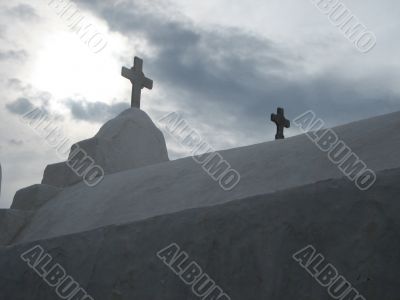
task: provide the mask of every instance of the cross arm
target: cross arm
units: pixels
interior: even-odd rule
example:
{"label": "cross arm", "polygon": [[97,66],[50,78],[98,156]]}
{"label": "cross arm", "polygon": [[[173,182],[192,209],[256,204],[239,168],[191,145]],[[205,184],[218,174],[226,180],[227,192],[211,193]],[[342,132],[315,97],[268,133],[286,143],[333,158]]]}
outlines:
{"label": "cross arm", "polygon": [[150,79],[146,77],[144,77],[143,83],[143,87],[144,87],[151,90],[153,87],[153,80]]}
{"label": "cross arm", "polygon": [[128,79],[132,79],[130,78],[131,70],[125,67],[122,67],[121,74],[122,76]]}

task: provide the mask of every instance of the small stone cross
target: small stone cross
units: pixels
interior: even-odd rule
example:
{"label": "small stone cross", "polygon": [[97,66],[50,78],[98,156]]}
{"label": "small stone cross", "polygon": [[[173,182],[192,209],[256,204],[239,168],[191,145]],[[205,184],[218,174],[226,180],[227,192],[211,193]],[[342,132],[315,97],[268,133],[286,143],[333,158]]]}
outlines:
{"label": "small stone cross", "polygon": [[131,107],[140,108],[141,92],[142,88],[152,89],[153,85],[153,81],[145,76],[143,72],[143,60],[138,57],[134,57],[134,66],[130,69],[123,67],[121,73],[122,76],[130,80],[132,84]]}
{"label": "small stone cross", "polygon": [[284,133],[283,135],[284,129],[285,128],[290,128],[290,121],[285,118],[284,113],[284,109],[282,108],[278,108],[277,110],[277,114],[271,114],[271,121],[275,123],[277,127],[277,132],[275,136],[276,141],[277,140],[280,139],[284,139]]}

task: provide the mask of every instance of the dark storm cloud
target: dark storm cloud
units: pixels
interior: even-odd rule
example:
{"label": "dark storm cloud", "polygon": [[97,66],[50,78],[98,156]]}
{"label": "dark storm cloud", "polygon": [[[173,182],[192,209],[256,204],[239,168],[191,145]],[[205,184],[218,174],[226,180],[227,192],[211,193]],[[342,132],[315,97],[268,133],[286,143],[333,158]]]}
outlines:
{"label": "dark storm cloud", "polygon": [[20,50],[14,51],[16,50],[2,51],[0,49],[0,61],[3,60],[16,60],[21,61],[26,59],[28,55],[26,51],[24,50]]}
{"label": "dark storm cloud", "polygon": [[[48,108],[48,101],[45,100],[38,97],[35,98],[35,102],[23,97],[21,97],[5,105],[6,109],[11,113],[15,115],[22,116],[23,116],[31,112],[35,109],[39,109],[41,110],[43,114],[49,115],[51,114],[53,118],[56,121],[60,121],[64,118],[60,115],[55,113],[53,114],[50,113]],[[41,103],[41,105],[37,105],[34,103]],[[26,116],[29,117],[31,116]]]}
{"label": "dark storm cloud", "polygon": [[[31,111],[36,108],[40,109],[43,113],[49,115],[55,121],[63,121],[65,117],[51,109],[51,103],[52,95],[47,92],[38,90],[16,78],[12,78],[7,81],[7,87],[17,92],[22,95],[25,95],[9,103],[5,106],[8,111],[16,115],[23,115]],[[117,102],[110,105],[102,102],[90,102],[85,99],[74,99],[70,98],[60,101],[69,109],[73,119],[85,121],[93,123],[102,123],[114,117],[123,111],[129,108],[129,104],[125,102]]]}
{"label": "dark storm cloud", "polygon": [[14,101],[5,105],[8,111],[14,114],[19,115],[23,115],[30,111],[34,109],[34,106],[31,101],[26,98],[19,98]]}
{"label": "dark storm cloud", "polygon": [[63,121],[63,116],[56,112],[51,111],[50,102],[52,95],[47,92],[34,89],[31,85],[27,84],[16,78],[12,78],[7,81],[7,87],[15,92],[17,92],[20,96],[12,102],[6,103],[5,107],[9,112],[13,114],[22,116],[35,109],[40,109],[44,114],[51,115],[53,120],[58,121]]}
{"label": "dark storm cloud", "polygon": [[106,121],[114,117],[123,111],[129,108],[129,104],[122,102],[118,103],[114,103],[110,105],[102,102],[89,102],[85,100],[75,100],[69,99],[65,101],[65,105],[70,109],[72,117],[77,120],[79,120],[94,123],[101,123]]}
{"label": "dark storm cloud", "polygon": [[[146,38],[151,46],[157,48],[157,57],[145,60],[145,72],[155,79],[155,84],[161,85],[168,90],[170,95],[185,93],[183,98],[175,97],[174,101],[185,110],[191,110],[198,114],[207,114],[207,118],[220,119],[219,113],[229,113],[237,118],[237,125],[242,130],[255,130],[260,125],[268,122],[268,114],[274,111],[277,106],[283,106],[292,118],[309,109],[313,110],[329,124],[335,124],[400,109],[400,97],[382,88],[379,94],[369,95],[364,92],[369,87],[370,83],[341,78],[341,74],[330,73],[310,76],[302,68],[302,57],[298,57],[295,50],[285,49],[271,41],[236,28],[200,28],[181,18],[174,16],[170,17],[159,12],[153,13],[149,4],[143,4],[138,1],[122,2],[114,6],[93,0],[80,0],[79,3],[86,6],[108,22],[110,28],[131,38],[142,37]],[[375,81],[377,87],[384,86],[384,78]]]}

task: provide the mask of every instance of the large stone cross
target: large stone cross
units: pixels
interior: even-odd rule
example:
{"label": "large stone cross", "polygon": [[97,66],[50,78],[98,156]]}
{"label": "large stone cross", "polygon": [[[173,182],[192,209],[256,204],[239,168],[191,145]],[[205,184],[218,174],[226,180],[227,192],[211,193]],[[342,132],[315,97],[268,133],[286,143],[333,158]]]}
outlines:
{"label": "large stone cross", "polygon": [[125,68],[127,67],[122,67],[121,75],[131,81],[132,85],[131,107],[140,108],[141,92],[142,88],[152,89],[153,85],[153,81],[145,76],[143,72],[143,60],[135,56],[134,61],[134,65],[131,69]]}
{"label": "large stone cross", "polygon": [[277,140],[280,139],[284,139],[284,133],[283,135],[284,129],[285,128],[290,128],[290,121],[285,118],[284,113],[284,109],[282,108],[278,108],[277,110],[277,114],[271,114],[271,121],[275,123],[277,127],[277,132],[275,136],[276,141]]}

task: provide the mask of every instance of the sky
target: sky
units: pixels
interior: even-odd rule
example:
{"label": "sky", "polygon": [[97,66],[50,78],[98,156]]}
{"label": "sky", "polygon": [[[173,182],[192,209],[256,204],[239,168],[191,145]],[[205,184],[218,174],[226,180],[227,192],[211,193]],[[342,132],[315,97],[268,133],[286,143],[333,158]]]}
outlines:
{"label": "sky", "polygon": [[[149,114],[155,123],[166,114],[177,111],[211,145],[218,150],[239,147],[274,140],[275,128],[269,117],[279,107],[284,107],[286,115],[290,120],[310,109],[330,127],[369,117],[400,110],[400,68],[398,32],[400,28],[399,12],[400,2],[393,0],[363,0],[341,1],[344,5],[376,38],[376,45],[368,53],[362,53],[315,3],[320,0],[249,0],[245,1],[211,0],[151,0],[81,0],[77,1],[55,0],[8,1],[0,0],[0,160],[3,175],[0,208],[9,208],[16,190],[41,182],[45,166],[67,159],[58,152],[22,118],[30,109],[39,108],[46,113],[54,126],[61,128],[65,137],[75,142],[92,137],[104,123],[130,106],[131,84],[120,75],[122,66],[131,67],[134,55],[144,58],[144,73],[154,81],[153,91],[143,90],[142,109]],[[165,133],[170,159],[188,156],[190,152]],[[292,127],[285,132],[287,137],[299,134],[298,130]],[[87,35],[79,31],[79,23],[89,27]]]}

